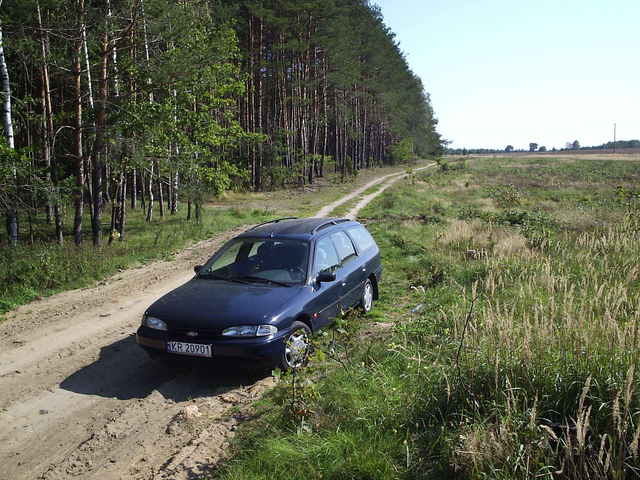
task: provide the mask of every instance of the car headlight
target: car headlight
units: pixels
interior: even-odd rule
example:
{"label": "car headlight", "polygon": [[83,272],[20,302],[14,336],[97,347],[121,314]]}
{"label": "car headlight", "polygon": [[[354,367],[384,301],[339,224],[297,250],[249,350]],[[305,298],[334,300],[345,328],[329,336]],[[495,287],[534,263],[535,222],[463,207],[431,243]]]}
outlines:
{"label": "car headlight", "polygon": [[167,324],[162,320],[158,318],[144,315],[143,320],[143,325],[149,328],[157,330],[166,331],[168,330]]}
{"label": "car headlight", "polygon": [[262,325],[256,326],[245,325],[241,326],[236,326],[225,329],[222,333],[223,336],[234,337],[253,337],[268,336],[277,333],[278,330],[277,327],[270,325]]}
{"label": "car headlight", "polygon": [[268,336],[274,334],[278,332],[278,328],[272,325],[259,325],[257,328],[256,332],[256,336]]}

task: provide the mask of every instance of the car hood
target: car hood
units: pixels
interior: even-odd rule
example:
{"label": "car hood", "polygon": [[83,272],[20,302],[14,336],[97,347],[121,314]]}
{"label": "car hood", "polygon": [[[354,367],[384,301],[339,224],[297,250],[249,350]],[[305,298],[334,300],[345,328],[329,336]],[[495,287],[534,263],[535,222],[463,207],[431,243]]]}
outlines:
{"label": "car hood", "polygon": [[167,323],[170,329],[195,329],[218,330],[232,326],[265,324],[302,290],[301,286],[284,287],[259,284],[243,284],[218,280],[195,278],[160,298],[147,309],[147,314],[161,319]]}

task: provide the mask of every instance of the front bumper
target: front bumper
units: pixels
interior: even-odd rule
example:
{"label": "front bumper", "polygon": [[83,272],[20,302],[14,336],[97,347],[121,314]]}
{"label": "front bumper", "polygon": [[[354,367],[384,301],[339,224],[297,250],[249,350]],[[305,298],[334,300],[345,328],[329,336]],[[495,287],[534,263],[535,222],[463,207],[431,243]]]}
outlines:
{"label": "front bumper", "polygon": [[184,356],[167,352],[167,342],[172,341],[210,345],[212,346],[212,358],[237,358],[265,363],[278,364],[284,352],[284,340],[289,331],[279,331],[276,335],[267,337],[239,338],[227,338],[200,336],[196,337],[189,337],[156,330],[141,325],[136,334],[136,342],[151,354],[185,358],[195,358],[199,360],[208,360],[208,358]]}

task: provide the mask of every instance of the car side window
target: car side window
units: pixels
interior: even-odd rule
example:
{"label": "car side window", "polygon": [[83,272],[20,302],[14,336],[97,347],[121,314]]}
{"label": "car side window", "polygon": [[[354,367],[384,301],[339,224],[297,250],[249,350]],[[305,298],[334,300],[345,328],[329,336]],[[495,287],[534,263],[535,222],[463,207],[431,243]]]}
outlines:
{"label": "car side window", "polygon": [[334,270],[339,266],[340,260],[332,241],[329,237],[325,237],[318,240],[315,247],[314,270],[315,274],[325,270]]}
{"label": "car side window", "polygon": [[263,245],[266,242],[260,241],[254,241],[251,246],[251,249],[248,254],[248,258],[250,259],[255,258],[258,252],[259,247]]}
{"label": "car side window", "polygon": [[347,231],[356,244],[360,252],[364,252],[375,245],[375,242],[372,237],[364,227],[360,226],[359,227],[351,228],[347,230]]}
{"label": "car side window", "polygon": [[331,239],[332,239],[337,250],[340,261],[340,263],[344,263],[351,258],[356,256],[356,252],[351,239],[347,236],[345,232],[340,231],[331,235]]}
{"label": "car side window", "polygon": [[243,242],[237,242],[232,245],[218,257],[214,263],[210,265],[208,271],[209,273],[222,272],[228,267],[236,262],[243,246]]}

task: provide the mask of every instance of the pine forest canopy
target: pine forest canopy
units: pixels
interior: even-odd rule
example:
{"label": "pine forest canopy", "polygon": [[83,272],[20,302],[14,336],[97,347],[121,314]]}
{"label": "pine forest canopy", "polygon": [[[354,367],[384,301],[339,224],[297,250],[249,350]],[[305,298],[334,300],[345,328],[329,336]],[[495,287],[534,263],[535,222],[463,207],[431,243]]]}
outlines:
{"label": "pine forest canopy", "polygon": [[[48,221],[55,225],[57,242],[63,242],[63,206],[71,203],[74,213],[74,241],[82,243],[84,208],[90,212],[94,245],[101,242],[101,217],[106,204],[111,206],[111,230],[124,239],[127,208],[144,208],[148,222],[153,220],[155,203],[160,215],[177,212],[180,199],[198,220],[204,198],[238,187],[264,190],[308,183],[330,171],[348,177],[361,169],[403,161],[413,156],[440,155],[443,149],[430,101],[420,79],[413,74],[378,8],[363,0],[3,0],[0,13],[4,52],[0,51],[4,130],[0,168],[0,201],[6,213],[10,242],[18,243],[17,216],[21,210],[46,211]],[[9,144],[9,130],[14,129],[15,145]]]}

